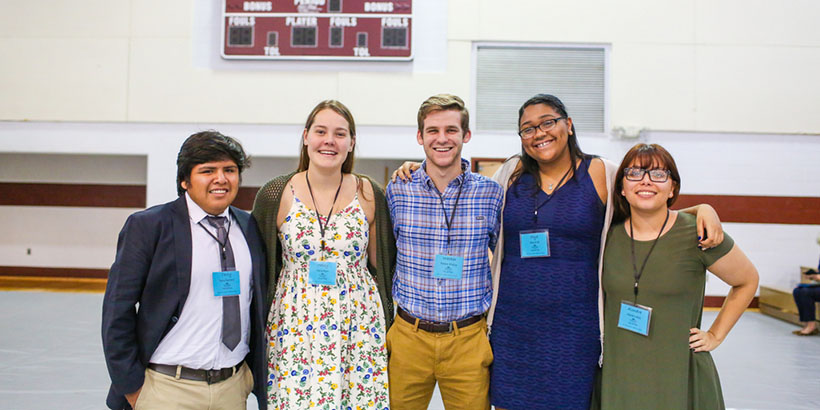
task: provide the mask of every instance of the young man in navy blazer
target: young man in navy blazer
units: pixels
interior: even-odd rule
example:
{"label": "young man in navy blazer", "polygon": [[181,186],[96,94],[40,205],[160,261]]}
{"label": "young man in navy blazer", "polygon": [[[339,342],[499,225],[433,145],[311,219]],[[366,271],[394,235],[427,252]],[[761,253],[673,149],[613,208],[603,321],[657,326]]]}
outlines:
{"label": "young man in navy blazer", "polygon": [[230,206],[238,192],[242,172],[250,163],[239,142],[213,130],[192,135],[183,144],[177,158],[177,200],[130,215],[119,235],[116,258],[110,270],[103,304],[102,335],[104,354],[112,383],[106,403],[111,409],[161,409],[172,408],[244,410],[251,389],[257,396],[260,410],[266,407],[266,369],[263,301],[266,288],[264,246],[254,219],[246,212]]}

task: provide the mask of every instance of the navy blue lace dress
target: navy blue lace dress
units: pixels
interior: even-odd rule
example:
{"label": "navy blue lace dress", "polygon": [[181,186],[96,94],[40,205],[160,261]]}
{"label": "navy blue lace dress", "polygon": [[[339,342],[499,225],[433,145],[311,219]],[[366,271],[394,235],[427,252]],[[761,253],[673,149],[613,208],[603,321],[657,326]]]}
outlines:
{"label": "navy blue lace dress", "polygon": [[[588,172],[590,158],[580,164],[575,176],[550,196],[538,189],[532,175],[524,174],[508,189],[504,214],[504,252],[497,304],[490,338],[494,354],[491,378],[491,400],[493,405],[508,409],[589,409],[594,376],[600,353],[598,310],[598,261],[605,211]],[[520,254],[520,230],[549,229],[550,257],[521,259]],[[534,214],[535,207],[542,204],[536,218]]]}

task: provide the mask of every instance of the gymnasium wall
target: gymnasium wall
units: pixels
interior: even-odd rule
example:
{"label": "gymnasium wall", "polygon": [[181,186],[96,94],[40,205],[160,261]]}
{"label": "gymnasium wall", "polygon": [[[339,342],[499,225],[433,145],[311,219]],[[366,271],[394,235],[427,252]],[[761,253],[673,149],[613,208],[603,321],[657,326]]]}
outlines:
{"label": "gymnasium wall", "polygon": [[[113,259],[116,236],[126,216],[137,209],[174,199],[175,154],[186,135],[205,129],[216,129],[240,139],[256,160],[243,182],[249,189],[293,168],[302,125],[309,110],[321,99],[336,98],[350,106],[359,129],[357,170],[383,180],[385,170],[424,154],[415,141],[415,113],[421,101],[438,92],[458,93],[474,108],[475,44],[601,45],[608,48],[607,73],[606,130],[618,127],[645,130],[635,139],[618,139],[609,132],[580,135],[583,150],[617,160],[637,141],[662,143],[675,155],[683,176],[682,195],[723,201],[725,228],[758,266],[763,284],[789,288],[797,281],[798,265],[816,266],[818,256],[820,177],[816,164],[820,154],[820,116],[816,116],[820,83],[814,71],[820,64],[820,40],[815,27],[820,5],[808,0],[789,0],[773,4],[758,0],[619,1],[414,0],[414,61],[405,63],[225,61],[219,57],[220,1],[82,0],[71,2],[31,0],[0,3],[0,185],[15,195],[0,203],[0,267],[106,269]],[[465,148],[465,157],[505,157],[519,151],[517,136],[511,132],[477,132]],[[38,184],[58,184],[62,205],[31,204]],[[723,296],[728,288],[712,277],[706,293]],[[100,206],[99,192],[118,199]],[[756,212],[744,211],[744,204],[755,204]]]}

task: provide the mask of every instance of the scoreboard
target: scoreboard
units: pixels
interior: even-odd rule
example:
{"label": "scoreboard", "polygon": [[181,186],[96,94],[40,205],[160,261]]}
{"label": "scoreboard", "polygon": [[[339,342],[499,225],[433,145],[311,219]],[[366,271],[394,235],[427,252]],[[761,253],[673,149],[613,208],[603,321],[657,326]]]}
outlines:
{"label": "scoreboard", "polygon": [[228,59],[293,60],[384,60],[405,61],[412,60],[411,36],[412,30],[412,0],[374,1],[352,0],[276,0],[258,1],[224,0],[223,16],[222,57]]}

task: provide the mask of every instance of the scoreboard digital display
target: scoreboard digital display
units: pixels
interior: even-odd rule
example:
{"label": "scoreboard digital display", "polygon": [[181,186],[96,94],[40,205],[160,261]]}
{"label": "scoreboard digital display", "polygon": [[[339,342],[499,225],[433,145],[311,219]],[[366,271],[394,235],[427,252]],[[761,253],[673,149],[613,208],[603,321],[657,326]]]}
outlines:
{"label": "scoreboard digital display", "polygon": [[223,19],[222,56],[226,59],[300,60],[384,60],[407,61],[412,59],[411,35],[412,29],[412,0],[376,1],[350,0],[279,0],[257,1],[224,0]]}

